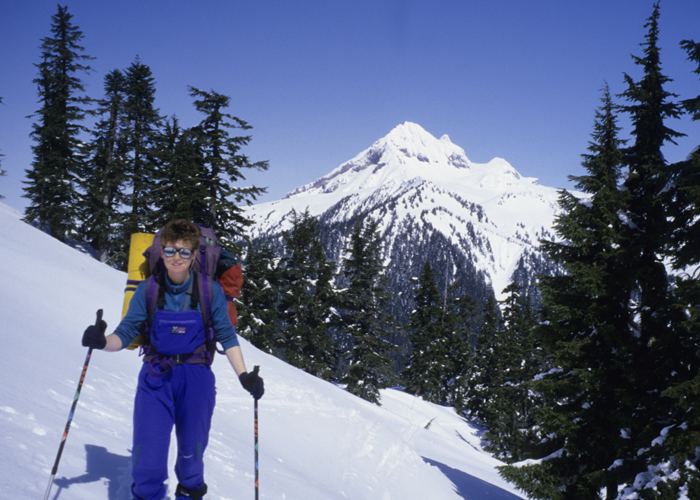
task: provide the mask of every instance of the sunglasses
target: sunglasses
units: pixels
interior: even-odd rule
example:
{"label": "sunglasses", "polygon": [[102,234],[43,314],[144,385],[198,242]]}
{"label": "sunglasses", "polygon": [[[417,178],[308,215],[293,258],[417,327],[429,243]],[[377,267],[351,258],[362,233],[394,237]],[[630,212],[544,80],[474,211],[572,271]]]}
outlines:
{"label": "sunglasses", "polygon": [[189,259],[193,254],[193,250],[187,248],[167,247],[163,247],[163,254],[167,257],[174,257],[177,252],[184,259]]}

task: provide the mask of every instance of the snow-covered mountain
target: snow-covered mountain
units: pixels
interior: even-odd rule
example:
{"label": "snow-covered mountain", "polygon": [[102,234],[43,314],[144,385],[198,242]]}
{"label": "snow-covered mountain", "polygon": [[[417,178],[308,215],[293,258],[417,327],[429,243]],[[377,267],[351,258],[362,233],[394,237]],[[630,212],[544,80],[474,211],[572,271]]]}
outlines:
{"label": "snow-covered mountain", "polygon": [[[259,404],[260,499],[357,500],[517,500],[522,497],[498,476],[495,466],[501,463],[481,450],[481,431],[457,416],[453,409],[437,406],[397,390],[383,390],[380,408],[259,351],[241,338],[247,366],[260,365],[267,392]],[[20,221],[20,214],[0,202],[0,331],[5,355],[0,367],[0,497],[15,500],[35,500],[44,496],[87,352],[79,343],[85,327],[95,321],[95,310],[102,308],[110,333],[120,320],[126,276]],[[131,426],[137,375],[142,363],[135,350],[116,353],[93,352],[51,493],[50,500],[130,500]],[[228,363],[220,357],[213,366],[217,379],[217,402],[209,445],[204,460],[210,498],[228,500],[254,497],[253,401],[247,392],[243,390]],[[177,480],[171,472],[168,499],[172,499]],[[175,444],[171,442],[170,471],[174,463]]]}
{"label": "snow-covered mountain", "polygon": [[289,214],[292,209],[309,212],[319,218],[322,236],[329,258],[337,261],[354,219],[372,217],[379,220],[390,287],[398,301],[397,308],[410,305],[410,297],[401,297],[402,292],[412,289],[410,279],[419,274],[426,260],[430,261],[437,278],[448,275],[451,282],[459,279],[465,291],[482,301],[492,289],[498,299],[505,287],[514,279],[526,286],[530,286],[535,273],[551,272],[539,249],[539,239],[552,237],[552,225],[557,208],[558,190],[538,184],[537,179],[522,176],[505,160],[496,158],[485,164],[471,162],[462,148],[452,143],[447,135],[437,139],[418,125],[408,122],[398,126],[367,149],[318,180],[293,190],[282,200],[255,205],[247,209],[247,215],[255,221],[251,237],[273,239],[291,227]]}

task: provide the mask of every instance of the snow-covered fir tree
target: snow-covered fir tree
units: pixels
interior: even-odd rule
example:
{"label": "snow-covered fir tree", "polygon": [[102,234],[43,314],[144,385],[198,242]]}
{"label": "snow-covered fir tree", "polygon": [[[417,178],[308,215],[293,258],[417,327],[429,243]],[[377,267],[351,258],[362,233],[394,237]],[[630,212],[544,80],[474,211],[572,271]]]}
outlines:
{"label": "snow-covered fir tree", "polygon": [[481,419],[487,429],[486,437],[489,443],[487,447],[496,456],[508,462],[516,461],[527,456],[534,435],[532,410],[543,401],[539,395],[532,392],[527,383],[542,369],[545,359],[534,338],[532,330],[534,321],[528,299],[523,287],[513,283],[504,290],[506,297],[501,303],[503,314],[503,320],[495,335],[491,337],[491,347],[484,352],[488,354],[482,362],[491,364],[491,372],[494,376],[485,391],[486,399],[482,404]]}
{"label": "snow-covered fir tree", "polygon": [[622,221],[618,215],[625,207],[626,193],[618,188],[622,159],[621,142],[611,97],[606,87],[602,100],[603,104],[596,114],[593,137],[583,164],[589,175],[575,177],[576,188],[591,197],[583,200],[563,190],[559,201],[565,212],[557,218],[556,228],[563,241],[559,243],[544,242],[543,246],[553,260],[563,265],[567,275],[541,279],[544,306],[541,314],[542,322],[536,333],[554,360],[555,368],[536,377],[532,388],[553,404],[540,406],[535,413],[540,438],[532,452],[532,457],[549,459],[532,465],[504,468],[504,476],[536,498],[592,498],[608,485],[613,499],[617,493],[617,468],[611,468],[625,439],[623,429],[635,403],[624,372],[630,360],[628,348],[630,287],[619,282],[628,271],[620,251]]}
{"label": "snow-covered fir tree", "polygon": [[411,350],[402,375],[403,384],[407,392],[422,396],[425,400],[444,405],[449,397],[448,385],[455,370],[450,361],[450,354],[454,326],[446,315],[430,262],[426,261],[414,292],[415,296],[415,308],[409,316],[409,322]]}
{"label": "snow-covered fir tree", "polygon": [[[675,252],[670,256],[674,268],[675,303],[674,308],[684,312],[683,319],[675,325],[680,339],[677,356],[685,366],[686,372],[669,379],[669,387],[663,391],[663,395],[672,399],[677,407],[672,420],[667,420],[660,436],[653,442],[655,455],[648,468],[653,479],[657,498],[679,498],[682,494],[689,498],[700,497],[700,473],[698,469],[698,451],[700,447],[700,407],[698,393],[700,385],[700,361],[697,348],[700,329],[700,281],[698,274],[700,259],[697,252],[700,230],[700,144],[690,152],[686,159],[673,166],[675,175],[672,191],[672,202],[674,246]],[[700,44],[686,39],[680,45],[689,53],[689,59],[697,65],[694,73],[700,75]],[[683,108],[696,120],[700,120],[700,94],[694,98],[682,101]]]}
{"label": "snow-covered fir tree", "polygon": [[282,359],[318,377],[329,380],[333,378],[337,362],[337,353],[331,335],[331,329],[338,319],[335,310],[337,303],[337,293],[332,284],[335,272],[335,264],[329,261],[326,257],[316,229],[317,220],[307,212],[301,213],[291,212],[292,229],[284,232],[285,253],[280,262],[281,274],[279,313],[281,324],[280,343],[276,346],[282,353]]}
{"label": "snow-covered fir tree", "polygon": [[391,355],[398,348],[388,340],[392,337],[394,322],[386,311],[389,297],[386,288],[386,279],[381,259],[382,252],[377,220],[367,219],[362,223],[357,221],[350,236],[342,266],[342,273],[348,282],[347,288],[342,291],[340,301],[342,330],[344,334],[350,338],[349,350],[343,355],[348,366],[340,382],[347,385],[348,391],[370,402],[379,404],[379,390],[392,385],[393,379],[392,373],[393,363]]}
{"label": "snow-covered fir tree", "polygon": [[[560,499],[569,498],[676,498],[698,487],[693,478],[697,456],[694,446],[687,447],[688,406],[674,401],[673,390],[684,386],[698,373],[697,330],[690,329],[688,309],[698,308],[696,299],[679,302],[679,289],[665,267],[676,252],[674,212],[669,208],[676,188],[660,147],[680,135],[664,125],[667,119],[678,117],[680,110],[663,86],[670,80],[661,73],[658,44],[658,3],[648,21],[644,57],[634,59],[643,69],[643,78],[638,82],[625,75],[628,88],[622,95],[630,104],[620,108],[631,116],[633,144],[623,149],[609,94],[605,94],[584,165],[589,174],[574,179],[587,196],[582,200],[564,192],[560,200],[565,213],[557,219],[556,228],[564,242],[543,244],[551,257],[565,267],[568,276],[543,279],[543,323],[536,331],[557,366],[538,377],[532,385],[550,403],[537,409],[537,418],[541,435],[534,461],[503,468],[502,474],[534,498]],[[667,445],[675,435],[686,443],[684,451]],[[619,175],[626,168],[626,178]]]}
{"label": "snow-covered fir tree", "polygon": [[285,345],[281,336],[278,307],[280,302],[280,291],[282,279],[282,274],[279,265],[280,257],[275,254],[271,246],[265,242],[256,242],[248,246],[245,262],[245,277],[240,300],[238,305],[239,319],[237,330],[240,335],[247,339],[256,347],[268,353],[281,357],[283,353],[280,346]]}
{"label": "snow-covered fir tree", "polygon": [[[644,72],[639,82],[625,76],[628,88],[622,95],[629,104],[621,108],[631,119],[633,141],[626,151],[623,163],[629,171],[624,186],[630,196],[625,214],[629,221],[623,228],[624,258],[634,269],[630,276],[636,293],[630,308],[634,322],[634,335],[631,345],[634,362],[632,371],[637,399],[633,421],[630,428],[630,444],[618,459],[622,461],[622,470],[629,466],[635,478],[626,478],[626,489],[631,490],[645,490],[648,483],[640,478],[640,474],[648,474],[649,469],[668,467],[669,475],[665,480],[676,494],[690,487],[684,474],[677,478],[675,469],[697,462],[697,456],[671,456],[667,447],[654,445],[665,440],[674,428],[684,426],[685,410],[674,402],[667,391],[693,378],[700,366],[697,348],[698,331],[687,330],[687,310],[698,306],[698,301],[680,302],[675,285],[666,264],[676,253],[676,243],[673,237],[673,213],[668,207],[675,191],[672,170],[663,156],[662,147],[683,135],[669,128],[666,122],[681,115],[683,109],[673,100],[677,96],[664,89],[671,80],[661,72],[659,37],[659,3],[646,24],[648,31],[644,45],[644,57],[634,59]],[[663,498],[664,492],[657,489],[658,493],[641,493],[646,496]],[[655,485],[658,480],[648,479]]]}
{"label": "snow-covered fir tree", "polygon": [[477,372],[475,349],[476,343],[481,331],[482,311],[475,299],[469,295],[454,298],[454,309],[456,317],[454,332],[455,346],[451,353],[451,357],[454,368],[455,376],[450,385],[449,398],[448,404],[453,405],[459,414],[468,415],[469,388]]}
{"label": "snow-covered fir tree", "polygon": [[505,298],[502,302],[503,318],[499,322],[496,303],[492,301],[482,315],[482,326],[472,338],[470,344],[475,347],[462,383],[465,402],[457,406],[462,413],[480,422],[487,430],[488,449],[503,460],[512,461],[521,457],[529,445],[532,422],[530,411],[535,404],[535,396],[525,384],[541,365],[541,355],[535,348],[531,332],[533,320],[523,287],[513,283],[504,290]]}
{"label": "snow-covered fir tree", "polygon": [[463,382],[464,390],[464,403],[458,406],[462,413],[483,423],[487,420],[487,405],[489,400],[486,392],[498,375],[497,369],[492,362],[493,347],[500,324],[500,312],[495,296],[491,295],[488,299],[481,312],[479,326],[476,330],[476,334],[469,340],[473,351],[472,362],[465,373]]}
{"label": "snow-covered fir tree", "polygon": [[[672,205],[673,216],[676,222],[674,229],[674,236],[678,246],[676,253],[672,258],[676,269],[682,269],[694,263],[697,255],[697,250],[700,244],[700,225],[698,217],[700,213],[700,162],[700,143],[690,153],[685,161],[678,162],[674,167],[674,178],[677,188],[674,193]],[[688,54],[688,59],[698,66],[693,72],[700,76],[700,44],[690,40],[685,40],[680,44]],[[682,101],[682,105],[694,121],[700,122],[700,96]]]}
{"label": "snow-covered fir tree", "polygon": [[466,393],[465,382],[471,377],[474,364],[472,344],[479,331],[478,320],[480,313],[478,305],[474,299],[469,295],[460,296],[461,291],[460,282],[456,281],[450,285],[445,275],[445,285],[443,289],[441,326],[449,347],[444,366],[444,375],[442,392],[443,396],[441,404],[455,407],[459,411],[463,410]]}

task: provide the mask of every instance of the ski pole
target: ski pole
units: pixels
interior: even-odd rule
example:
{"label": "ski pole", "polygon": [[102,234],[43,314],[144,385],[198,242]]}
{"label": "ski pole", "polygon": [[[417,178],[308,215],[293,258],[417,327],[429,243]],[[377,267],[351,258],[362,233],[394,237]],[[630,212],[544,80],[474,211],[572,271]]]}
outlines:
{"label": "ski pole", "polygon": [[[259,500],[259,462],[258,439],[258,399],[254,397],[254,453],[255,475],[255,500]],[[253,372],[254,374],[258,374],[260,367],[255,365]]]}
{"label": "ski pole", "polygon": [[[90,347],[87,354],[77,389],[62,438],[57,454],[52,470],[49,482],[44,498],[44,500],[48,500],[50,492],[58,467],[72,421],[77,405],[78,400],[85,377],[90,359],[94,348]],[[104,310],[100,309],[97,312],[97,317],[95,326],[99,328]]]}

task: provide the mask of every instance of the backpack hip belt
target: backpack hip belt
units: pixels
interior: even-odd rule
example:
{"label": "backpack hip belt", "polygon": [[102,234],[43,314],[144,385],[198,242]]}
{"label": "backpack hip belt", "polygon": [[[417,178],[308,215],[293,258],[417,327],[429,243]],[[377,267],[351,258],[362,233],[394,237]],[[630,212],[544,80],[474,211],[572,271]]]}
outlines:
{"label": "backpack hip belt", "polygon": [[[166,375],[170,369],[185,363],[194,364],[202,364],[211,365],[213,361],[214,351],[208,349],[207,344],[203,344],[192,352],[183,354],[167,355],[160,353],[151,345],[147,346],[141,345],[139,355],[143,355],[143,362],[149,364],[148,370],[150,375],[156,377],[161,377]],[[155,370],[155,366],[160,366],[161,372]]]}

